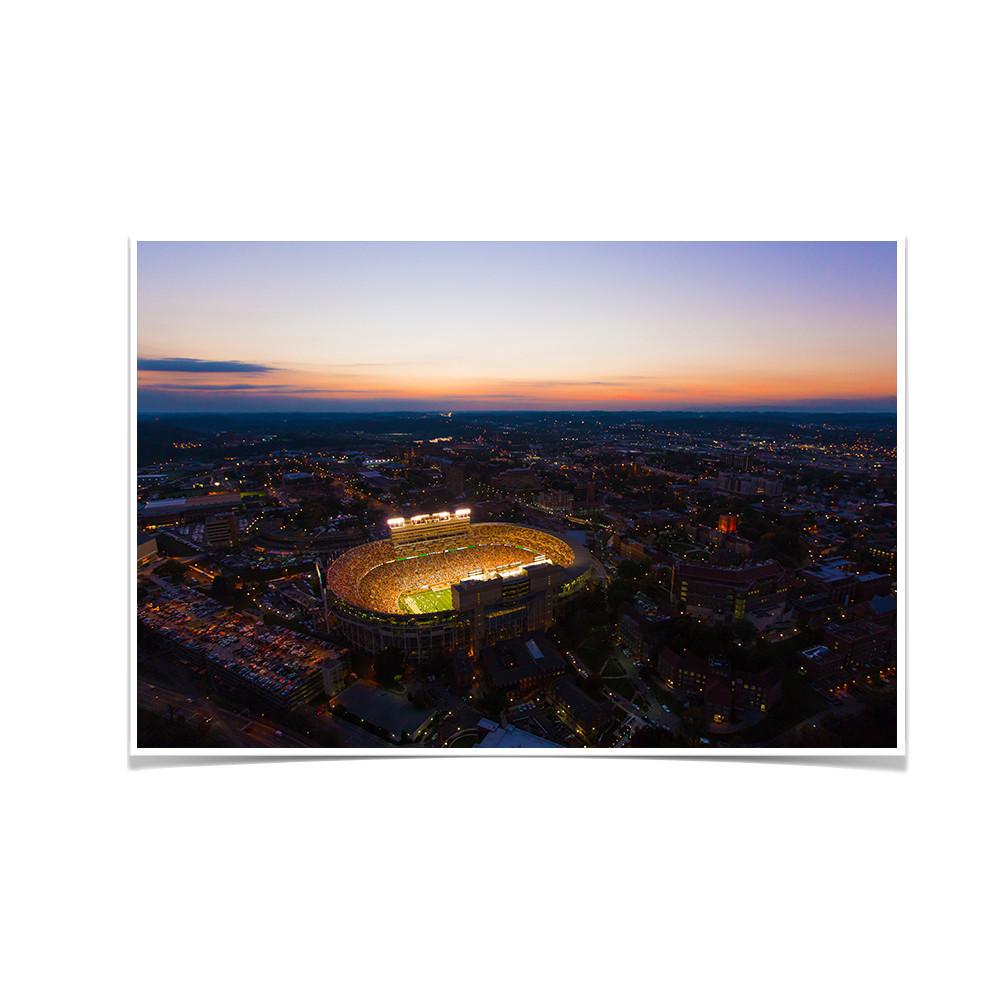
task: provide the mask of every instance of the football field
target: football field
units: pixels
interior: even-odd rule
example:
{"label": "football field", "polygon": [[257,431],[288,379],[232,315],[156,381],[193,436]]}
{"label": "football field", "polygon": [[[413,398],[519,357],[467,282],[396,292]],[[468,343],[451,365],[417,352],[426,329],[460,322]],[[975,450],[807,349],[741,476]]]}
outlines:
{"label": "football field", "polygon": [[402,598],[402,602],[406,609],[414,613],[427,613],[444,611],[452,609],[451,591],[450,587],[441,589],[415,592]]}

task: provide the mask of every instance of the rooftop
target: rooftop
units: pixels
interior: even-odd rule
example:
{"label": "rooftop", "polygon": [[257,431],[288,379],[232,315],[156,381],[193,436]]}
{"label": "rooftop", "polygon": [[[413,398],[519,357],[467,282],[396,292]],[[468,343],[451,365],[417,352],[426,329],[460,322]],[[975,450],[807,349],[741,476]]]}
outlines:
{"label": "rooftop", "polygon": [[496,726],[486,734],[477,746],[481,748],[492,748],[496,749],[511,748],[523,748],[527,749],[540,748],[558,748],[560,745],[544,739],[541,737],[509,725],[505,727]]}
{"label": "rooftop", "polygon": [[503,688],[518,683],[521,679],[560,672],[564,665],[562,656],[555,644],[543,635],[537,634],[526,641],[516,640],[503,641],[483,653],[483,666],[495,686]]}
{"label": "rooftop", "polygon": [[896,611],[897,605],[896,597],[889,595],[884,596],[877,596],[870,599],[868,603],[874,614],[878,615],[891,613]]}
{"label": "rooftop", "polygon": [[335,704],[363,722],[381,729],[395,739],[399,739],[404,732],[414,735],[434,716],[435,709],[418,709],[405,696],[387,690],[369,680],[358,680],[343,690],[334,700]]}

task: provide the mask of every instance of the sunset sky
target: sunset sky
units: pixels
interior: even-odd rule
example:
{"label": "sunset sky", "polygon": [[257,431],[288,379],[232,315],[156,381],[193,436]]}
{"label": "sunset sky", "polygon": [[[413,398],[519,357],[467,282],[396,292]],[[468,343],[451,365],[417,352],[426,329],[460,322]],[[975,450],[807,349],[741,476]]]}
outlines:
{"label": "sunset sky", "polygon": [[143,243],[138,246],[138,403],[140,412],[330,411],[536,409],[895,409],[896,384],[896,245],[884,243]]}

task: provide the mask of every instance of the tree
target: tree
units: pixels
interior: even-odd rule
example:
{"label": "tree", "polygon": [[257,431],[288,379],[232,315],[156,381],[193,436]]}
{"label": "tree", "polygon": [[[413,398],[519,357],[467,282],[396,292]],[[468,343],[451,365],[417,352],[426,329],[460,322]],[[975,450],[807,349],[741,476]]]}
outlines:
{"label": "tree", "polygon": [[225,574],[219,573],[213,579],[211,587],[211,593],[213,597],[222,602],[228,603],[232,598],[235,587],[235,581],[233,577]]}
{"label": "tree", "polygon": [[616,613],[618,608],[623,604],[633,599],[638,589],[636,582],[617,577],[607,586],[607,602],[611,612]]}
{"label": "tree", "polygon": [[502,711],[507,707],[508,703],[506,696],[499,692],[495,691],[487,691],[478,698],[477,703],[477,708],[487,716],[499,716]]}
{"label": "tree", "polygon": [[629,747],[642,748],[651,748],[674,747],[678,746],[677,741],[669,729],[657,727],[645,727],[636,731],[629,743]]}
{"label": "tree", "polygon": [[401,651],[393,647],[389,647],[378,652],[375,657],[374,666],[375,677],[379,684],[386,686],[392,686],[400,675],[402,671],[403,655]]}
{"label": "tree", "polygon": [[435,650],[429,658],[417,665],[417,673],[425,681],[433,677],[438,678],[445,676],[448,672],[450,664],[450,658],[443,650]]}
{"label": "tree", "polygon": [[183,578],[187,571],[186,565],[175,558],[171,558],[157,570],[158,574],[174,582],[178,582]]}
{"label": "tree", "polygon": [[635,582],[641,579],[646,574],[646,567],[636,560],[626,558],[619,563],[617,572],[619,577],[625,581]]}
{"label": "tree", "polygon": [[705,724],[704,707],[699,704],[693,704],[681,714],[680,736],[683,744],[690,746],[697,746],[705,732]]}
{"label": "tree", "polygon": [[795,568],[806,562],[806,550],[798,531],[790,526],[783,526],[761,535],[757,546],[756,553],[760,558],[774,558],[784,566]]}
{"label": "tree", "polygon": [[579,596],[570,607],[562,624],[571,646],[578,646],[595,630],[607,628],[611,622],[611,616],[608,609],[603,588],[593,588]]}

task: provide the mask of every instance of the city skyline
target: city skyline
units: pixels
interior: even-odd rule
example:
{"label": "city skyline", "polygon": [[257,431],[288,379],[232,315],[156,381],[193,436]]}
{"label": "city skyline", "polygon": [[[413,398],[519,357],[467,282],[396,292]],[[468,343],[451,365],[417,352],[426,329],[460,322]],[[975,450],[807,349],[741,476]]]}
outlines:
{"label": "city skyline", "polygon": [[140,243],[138,247],[138,408],[140,413],[301,411],[362,412],[417,410],[696,410],[765,409],[894,412],[896,407],[896,243]]}

